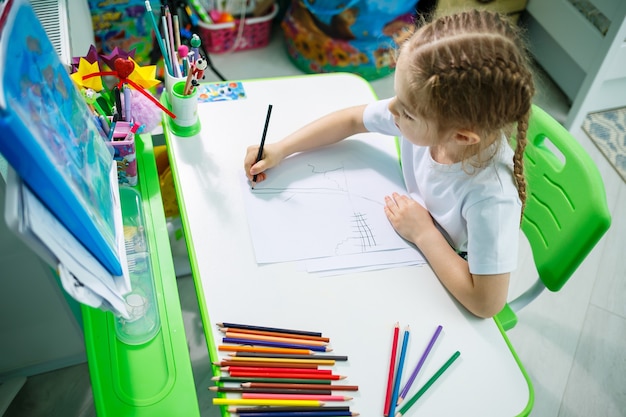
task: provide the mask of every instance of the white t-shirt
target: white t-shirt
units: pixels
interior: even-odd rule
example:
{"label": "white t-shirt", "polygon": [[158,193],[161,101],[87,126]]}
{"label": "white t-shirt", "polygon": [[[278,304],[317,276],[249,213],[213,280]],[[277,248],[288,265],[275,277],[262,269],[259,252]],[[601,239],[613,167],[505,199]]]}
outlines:
{"label": "white t-shirt", "polygon": [[517,265],[521,205],[513,175],[513,151],[503,135],[499,150],[485,168],[475,169],[469,164],[458,163],[449,165],[441,164],[432,159],[429,147],[416,146],[403,138],[388,108],[390,99],[374,102],[366,107],[363,121],[366,128],[371,131],[399,137],[401,141],[401,160],[403,174],[408,194],[427,209],[440,227],[451,245],[458,253],[466,253],[470,272],[474,274],[499,274],[513,271]]}

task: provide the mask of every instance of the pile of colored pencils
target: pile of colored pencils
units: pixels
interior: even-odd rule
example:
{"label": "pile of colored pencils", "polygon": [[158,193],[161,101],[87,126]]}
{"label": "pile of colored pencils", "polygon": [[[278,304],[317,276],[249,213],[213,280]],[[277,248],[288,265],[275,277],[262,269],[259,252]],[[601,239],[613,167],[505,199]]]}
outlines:
{"label": "pile of colored pencils", "polygon": [[[456,351],[422,387],[400,407],[399,406],[406,397],[412,385],[441,332],[442,326],[438,326],[435,331],[420,359],[416,365],[401,391],[400,386],[404,366],[404,362],[408,346],[410,330],[408,325],[405,330],[398,360],[398,353],[399,325],[397,322],[394,328],[393,338],[389,368],[388,380],[383,413],[384,417],[402,417],[413,405],[433,384],[460,355],[460,351]],[[396,411],[396,407],[400,408]]]}
{"label": "pile of colored pencils", "polygon": [[[333,369],[319,369],[324,366],[332,367],[336,361],[348,361],[347,356],[327,355],[331,350],[330,339],[317,332],[231,323],[219,323],[218,327],[224,335],[222,340],[223,344],[218,346],[219,352],[227,352],[228,356],[215,363],[225,375],[212,378],[218,385],[208,389],[221,393],[236,393],[238,398],[217,397],[212,401],[215,405],[229,405],[228,412],[242,416],[257,417],[285,417],[358,416],[347,406],[327,406],[329,402],[333,403],[350,401],[352,397],[332,392],[358,391],[358,386],[335,383],[347,377],[333,373]],[[234,383],[238,386],[226,386]]]}

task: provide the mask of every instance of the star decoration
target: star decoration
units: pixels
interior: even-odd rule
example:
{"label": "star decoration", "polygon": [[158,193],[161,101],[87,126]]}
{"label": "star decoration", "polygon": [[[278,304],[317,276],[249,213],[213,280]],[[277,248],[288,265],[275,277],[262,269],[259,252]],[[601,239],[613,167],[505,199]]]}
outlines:
{"label": "star decoration", "polygon": [[127,78],[139,85],[145,89],[148,89],[160,83],[160,82],[156,77],[156,65],[149,65],[142,67],[137,64],[131,57],[127,58],[135,64],[133,72]]}
{"label": "star decoration", "polygon": [[87,75],[100,72],[99,65],[97,61],[91,63],[87,60],[83,58],[80,58],[77,70],[72,74],[70,76],[75,83],[79,88],[90,88],[97,92],[101,91],[103,88],[101,77],[97,76],[98,77],[83,78]]}
{"label": "star decoration", "polygon": [[114,64],[117,58],[127,59],[134,58],[136,50],[134,47],[130,52],[126,52],[122,50],[117,47],[115,47],[110,54],[101,54],[100,57],[103,63],[111,69],[114,69]]}
{"label": "star decoration", "polygon": [[97,50],[94,45],[91,45],[88,52],[86,56],[82,57],[74,57],[72,58],[71,67],[71,71],[72,73],[77,71],[80,61],[80,59],[84,59],[91,64],[92,64],[99,61],[99,56]]}

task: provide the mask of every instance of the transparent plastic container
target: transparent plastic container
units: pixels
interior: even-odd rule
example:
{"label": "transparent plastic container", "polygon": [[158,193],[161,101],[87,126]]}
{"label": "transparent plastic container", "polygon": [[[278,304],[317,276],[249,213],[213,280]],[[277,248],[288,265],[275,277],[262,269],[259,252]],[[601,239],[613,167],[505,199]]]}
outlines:
{"label": "transparent plastic container", "polygon": [[132,345],[143,344],[153,339],[159,331],[161,326],[155,291],[151,262],[147,238],[145,231],[145,218],[142,210],[140,194],[132,188],[120,187],[120,197],[123,216],[124,233],[127,259],[132,290],[125,297],[126,307],[130,318],[116,317],[116,333],[119,340],[124,343]]}

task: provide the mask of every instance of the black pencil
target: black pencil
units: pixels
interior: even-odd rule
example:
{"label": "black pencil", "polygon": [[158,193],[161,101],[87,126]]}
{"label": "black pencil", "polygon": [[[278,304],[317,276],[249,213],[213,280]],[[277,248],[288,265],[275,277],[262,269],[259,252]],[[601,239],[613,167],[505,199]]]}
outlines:
{"label": "black pencil", "polygon": [[236,328],[249,329],[254,330],[271,331],[275,332],[296,334],[305,335],[318,336],[322,336],[322,332],[317,332],[301,330],[287,329],[271,327],[260,326],[234,323],[222,322],[224,323],[217,323],[217,327]]}
{"label": "black pencil", "polygon": [[[269,106],[268,104],[268,109],[266,117],[265,124],[258,152],[256,160],[256,162],[258,162],[262,159],[264,144],[269,124],[269,122],[273,105],[271,103]],[[255,174],[252,181],[251,187],[253,190],[257,180],[257,175]]]}

